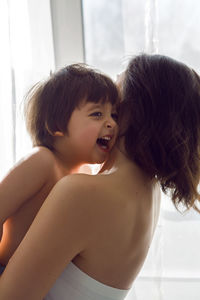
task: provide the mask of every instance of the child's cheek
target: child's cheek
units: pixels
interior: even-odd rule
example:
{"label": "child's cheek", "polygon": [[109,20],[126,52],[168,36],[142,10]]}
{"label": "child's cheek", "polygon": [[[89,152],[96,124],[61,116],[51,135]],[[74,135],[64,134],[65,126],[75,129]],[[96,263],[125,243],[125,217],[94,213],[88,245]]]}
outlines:
{"label": "child's cheek", "polygon": [[97,126],[98,125],[93,124],[95,125],[91,125],[86,127],[82,130],[82,138],[83,136],[86,140],[84,141],[87,141],[87,139],[92,138],[96,138],[94,139],[98,138],[98,137],[101,133],[101,132]]}

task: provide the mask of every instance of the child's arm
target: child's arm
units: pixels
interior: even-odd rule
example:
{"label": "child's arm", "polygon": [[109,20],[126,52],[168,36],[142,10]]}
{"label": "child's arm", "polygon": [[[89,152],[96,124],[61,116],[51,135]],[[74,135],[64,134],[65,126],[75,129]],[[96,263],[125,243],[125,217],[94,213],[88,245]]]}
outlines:
{"label": "child's arm", "polygon": [[0,183],[0,238],[1,240],[2,226],[5,220],[15,212],[16,212],[18,208],[40,190],[47,180],[49,176],[50,171],[52,167],[53,158],[53,154],[48,149],[41,147],[34,149],[34,151],[31,155],[24,159],[19,162],[7,175]]}
{"label": "child's arm", "polygon": [[24,239],[9,262],[3,274],[0,279],[0,300],[41,300],[47,293],[57,278],[72,259],[83,250],[87,248],[93,231],[95,232],[93,220],[94,218],[91,208],[89,207],[90,203],[85,195],[84,186],[80,188],[79,182],[71,180],[71,176],[67,176],[57,183],[45,201]]}

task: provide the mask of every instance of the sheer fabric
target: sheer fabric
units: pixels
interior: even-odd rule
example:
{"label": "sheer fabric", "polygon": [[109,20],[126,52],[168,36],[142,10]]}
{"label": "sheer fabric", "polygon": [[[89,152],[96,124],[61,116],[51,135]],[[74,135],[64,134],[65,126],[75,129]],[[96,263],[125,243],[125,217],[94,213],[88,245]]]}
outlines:
{"label": "sheer fabric", "polygon": [[32,147],[26,131],[23,118],[23,99],[25,94],[31,86],[49,74],[50,70],[54,70],[54,56],[50,5],[49,0],[40,1],[38,0],[22,0],[18,1],[12,0],[0,0],[0,34],[1,38],[0,57],[0,114],[0,125],[1,129],[0,134],[1,145],[0,154],[0,177],[2,177],[13,164]]}
{"label": "sheer fabric", "polygon": [[[130,56],[143,52],[164,54],[180,60],[188,64],[196,70],[200,71],[199,59],[200,47],[200,37],[199,33],[200,23],[199,15],[200,11],[200,3],[196,0],[164,0],[160,1],[150,0],[131,1],[127,0],[101,0],[97,1],[89,0],[83,0],[83,6],[85,35],[86,57],[87,63],[97,66],[114,77],[124,69]],[[198,258],[200,250],[200,215],[194,212],[180,214],[176,211],[168,197],[163,194],[160,219],[149,254],[139,275],[134,285],[138,300],[189,300],[198,300],[200,292],[200,262]],[[131,299],[131,291],[126,299]]]}

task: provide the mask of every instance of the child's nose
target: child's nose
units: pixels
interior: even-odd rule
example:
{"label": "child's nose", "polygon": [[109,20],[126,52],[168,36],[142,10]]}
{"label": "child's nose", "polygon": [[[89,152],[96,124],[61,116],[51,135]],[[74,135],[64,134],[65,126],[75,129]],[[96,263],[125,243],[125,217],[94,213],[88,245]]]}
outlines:
{"label": "child's nose", "polygon": [[108,128],[114,128],[116,125],[116,123],[111,117],[108,121],[107,119],[106,126]]}

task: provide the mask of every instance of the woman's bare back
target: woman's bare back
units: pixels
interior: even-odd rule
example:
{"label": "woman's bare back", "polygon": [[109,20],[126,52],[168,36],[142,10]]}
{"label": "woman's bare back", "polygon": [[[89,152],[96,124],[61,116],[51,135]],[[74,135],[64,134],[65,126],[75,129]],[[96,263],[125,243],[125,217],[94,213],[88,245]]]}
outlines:
{"label": "woman's bare back", "polygon": [[89,194],[93,200],[93,204],[91,210],[94,214],[94,219],[90,221],[93,223],[95,218],[95,231],[91,239],[87,249],[74,258],[73,262],[82,270],[90,276],[99,281],[110,286],[122,289],[128,289],[142,267],[150,245],[158,218],[160,205],[160,190],[156,180],[150,180],[135,164],[131,164],[124,159],[123,166],[109,174],[101,174],[91,177],[84,183],[92,189]]}

